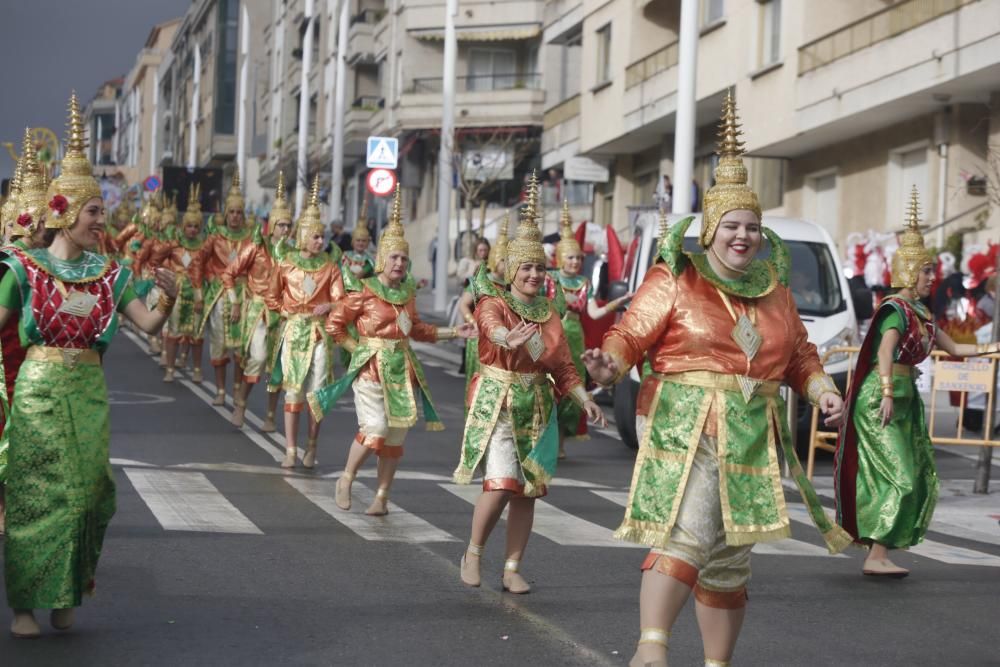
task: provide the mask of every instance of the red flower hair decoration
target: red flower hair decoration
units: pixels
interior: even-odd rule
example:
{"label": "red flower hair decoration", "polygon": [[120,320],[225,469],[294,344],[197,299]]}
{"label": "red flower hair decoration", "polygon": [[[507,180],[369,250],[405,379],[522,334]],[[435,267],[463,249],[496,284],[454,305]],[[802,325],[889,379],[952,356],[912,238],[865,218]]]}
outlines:
{"label": "red flower hair decoration", "polygon": [[49,202],[48,207],[52,210],[55,217],[59,217],[67,211],[69,203],[65,196],[57,193]]}
{"label": "red flower hair decoration", "polygon": [[33,219],[30,213],[22,213],[16,220],[17,224],[24,228],[28,228],[32,223]]}

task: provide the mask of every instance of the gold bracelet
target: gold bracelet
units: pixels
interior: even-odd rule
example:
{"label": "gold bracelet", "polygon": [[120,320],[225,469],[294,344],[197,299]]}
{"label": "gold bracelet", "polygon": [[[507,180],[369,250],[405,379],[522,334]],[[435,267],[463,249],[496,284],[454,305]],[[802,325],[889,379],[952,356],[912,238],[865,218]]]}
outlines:
{"label": "gold bracelet", "polygon": [[169,316],[176,301],[176,297],[171,298],[166,295],[161,293],[155,309],[165,315]]}
{"label": "gold bracelet", "polygon": [[464,316],[464,320],[466,323],[470,323],[470,324],[475,322],[475,317],[471,314],[465,314]]}
{"label": "gold bracelet", "polygon": [[882,392],[882,396],[886,398],[893,398],[893,392],[891,387],[883,387]]}

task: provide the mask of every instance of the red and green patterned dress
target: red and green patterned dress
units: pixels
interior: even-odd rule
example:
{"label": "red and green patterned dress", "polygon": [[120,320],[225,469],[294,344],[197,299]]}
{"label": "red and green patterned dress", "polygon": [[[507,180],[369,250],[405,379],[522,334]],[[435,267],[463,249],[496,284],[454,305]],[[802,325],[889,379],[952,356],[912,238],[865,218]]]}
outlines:
{"label": "red and green patterned dress", "polygon": [[115,511],[115,488],[109,460],[109,408],[101,358],[118,326],[118,313],[137,295],[129,284],[130,271],[104,256],[88,252],[71,261],[56,259],[45,249],[12,252],[0,265],[5,272],[0,283],[0,306],[17,313],[21,343],[28,351],[20,368],[9,427],[10,443],[7,489],[7,531],[4,562],[8,604],[14,609],[67,608],[81,605],[82,594],[93,592],[95,573],[107,526]]}

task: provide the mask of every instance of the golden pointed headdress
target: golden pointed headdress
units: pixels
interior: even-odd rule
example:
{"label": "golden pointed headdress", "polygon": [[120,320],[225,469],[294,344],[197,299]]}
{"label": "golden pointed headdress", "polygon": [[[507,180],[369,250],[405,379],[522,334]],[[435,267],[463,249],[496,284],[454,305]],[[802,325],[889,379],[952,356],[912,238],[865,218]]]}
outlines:
{"label": "golden pointed headdress", "polygon": [[506,259],[508,239],[509,213],[504,216],[499,224],[497,236],[490,250],[487,260],[487,268],[495,275],[498,271],[498,264]]}
{"label": "golden pointed headdress", "polygon": [[126,188],[126,193],[118,207],[115,211],[115,215],[117,219],[123,221],[127,224],[131,219],[135,212],[131,198]]}
{"label": "golden pointed headdress", "polygon": [[142,223],[148,226],[158,224],[160,212],[162,207],[161,200],[161,191],[158,189],[151,194],[142,206],[141,213],[141,219]]}
{"label": "golden pointed headdress", "polygon": [[918,190],[914,184],[907,212],[906,228],[901,235],[899,247],[892,258],[891,283],[891,288],[915,288],[921,268],[935,263],[935,259],[926,249],[923,237],[919,229],[919,218],[920,214]]}
{"label": "golden pointed headdress", "polygon": [[522,209],[520,219],[515,238],[508,243],[506,257],[505,278],[508,283],[512,282],[520,265],[526,263],[537,263],[545,265],[546,257],[542,243],[542,235],[537,223],[538,199],[538,185],[537,174],[533,172],[528,184],[527,203]]}
{"label": "golden pointed headdress", "polygon": [[572,227],[572,221],[569,209],[568,200],[564,199],[561,213],[560,224],[560,240],[556,247],[556,258],[557,266],[561,268],[565,257],[584,254],[582,249],[574,234]]}
{"label": "golden pointed headdress", "polygon": [[225,204],[225,209],[224,213],[227,214],[231,210],[238,210],[242,212],[245,207],[244,197],[241,190],[240,177],[238,167],[234,167],[234,171],[231,186],[226,197]]}
{"label": "golden pointed headdress", "polygon": [[274,203],[271,208],[269,216],[269,223],[272,229],[279,221],[284,220],[291,222],[294,218],[286,194],[283,171],[279,171]]}
{"label": "golden pointed headdress", "polygon": [[[702,248],[708,248],[714,238],[720,220],[727,212],[735,210],[751,210],[760,221],[762,213],[757,196],[748,185],[748,173],[741,156],[745,153],[745,147],[740,138],[742,132],[731,91],[727,91],[719,125],[717,151],[719,162],[715,170],[715,184],[705,193],[702,226],[699,241]],[[684,183],[676,187],[687,187]]]}
{"label": "golden pointed headdress", "polygon": [[321,219],[321,214],[319,206],[319,174],[314,177],[307,205],[303,210],[296,224],[296,235],[297,247],[301,249],[305,248],[307,241],[317,233],[322,234],[326,232]]}
{"label": "golden pointed headdress", "polygon": [[368,199],[364,196],[360,211],[353,231],[352,232],[351,237],[352,241],[360,239],[369,240],[370,242],[370,233],[368,229],[367,218]]}
{"label": "golden pointed headdress", "polygon": [[183,224],[185,225],[192,222],[196,222],[201,227],[203,223],[203,218],[200,200],[201,192],[201,186],[197,183],[191,183],[189,187],[189,192],[187,202],[187,207],[183,217]]}
{"label": "golden pointed headdress", "polygon": [[666,242],[669,230],[668,216],[665,210],[661,209],[658,215],[658,225],[657,256]]}
{"label": "golden pointed headdress", "polygon": [[166,230],[177,223],[179,214],[177,207],[177,196],[176,191],[165,197],[164,205],[160,215],[159,226],[160,230]]}
{"label": "golden pointed headdress", "polygon": [[21,186],[23,157],[16,160],[14,172],[9,184],[8,194],[0,210],[0,227],[5,237],[9,238],[17,216]]}
{"label": "golden pointed headdress", "polygon": [[385,261],[392,252],[402,252],[409,255],[409,245],[405,238],[405,234],[401,219],[401,192],[398,182],[388,223],[379,240],[376,257],[375,268],[376,273],[381,273],[385,268]]}
{"label": "golden pointed headdress", "polygon": [[47,193],[48,197],[45,225],[48,228],[68,228],[74,224],[82,208],[90,199],[102,197],[101,189],[92,172],[92,167],[85,153],[86,145],[84,135],[84,125],[75,91],[71,96],[69,104],[68,133],[65,154],[61,162],[60,175],[49,185]]}
{"label": "golden pointed headdress", "polygon": [[47,209],[47,180],[41,166],[38,162],[34,144],[29,131],[26,127],[24,136],[20,168],[19,189],[17,205],[13,210],[10,228],[10,237],[31,236],[37,230]]}

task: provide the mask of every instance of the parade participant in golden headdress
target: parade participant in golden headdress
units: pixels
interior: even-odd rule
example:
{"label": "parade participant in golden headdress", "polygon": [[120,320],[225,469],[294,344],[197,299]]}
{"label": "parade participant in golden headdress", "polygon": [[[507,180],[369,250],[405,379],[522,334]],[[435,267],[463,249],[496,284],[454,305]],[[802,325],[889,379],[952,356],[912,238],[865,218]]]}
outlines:
{"label": "parade participant in golden headdress", "polygon": [[343,257],[340,261],[345,287],[349,291],[359,291],[363,288],[362,281],[374,275],[374,265],[368,252],[371,240],[367,225],[367,210],[368,202],[366,197],[362,202],[362,206],[351,237],[351,250],[343,253]]}
{"label": "parade participant in golden headdress", "polygon": [[[582,356],[585,350],[584,332],[580,317],[586,316],[592,319],[600,319],[628,301],[632,295],[628,294],[603,306],[598,306],[590,280],[582,274],[584,253],[573,232],[568,200],[564,200],[560,222],[560,240],[556,247],[556,258],[557,270],[550,272],[546,282],[546,294],[551,300],[560,299],[559,308],[567,341],[577,370],[582,378],[586,378],[586,372],[582,362]],[[565,457],[563,445],[565,438],[587,439],[587,419],[579,405],[565,396],[559,403],[558,409],[560,440],[560,459]]]}
{"label": "parade participant in golden headdress", "polygon": [[131,288],[129,271],[116,262],[91,251],[99,243],[105,215],[101,192],[85,154],[83,123],[75,94],[70,101],[69,134],[60,174],[49,186],[45,219],[47,247],[13,252],[2,264],[6,270],[0,283],[0,327],[20,313],[20,336],[29,347],[17,380],[10,427],[7,526],[4,561],[7,599],[15,614],[11,630],[16,637],[35,637],[41,632],[32,610],[51,609],[50,623],[57,629],[68,629],[84,594],[94,591],[94,577],[106,527],[115,509],[115,488],[109,460],[109,407],[100,356],[112,339],[121,313],[147,333],[156,334],[168,317],[175,294],[174,276],[165,270],[155,276],[164,293],[155,311],[148,311]]}
{"label": "parade participant in golden headdress", "polygon": [[141,249],[144,241],[150,230],[159,224],[159,218],[162,207],[162,193],[158,190],[151,194],[142,207],[138,219],[134,219],[125,226],[115,237],[113,246],[122,263],[127,267],[132,268],[135,256]]}
{"label": "parade participant in golden headdress", "polygon": [[[228,297],[234,304],[232,318],[241,317],[241,343],[240,352],[244,360],[242,390],[234,396],[234,409],[231,421],[237,427],[243,426],[247,398],[253,386],[259,382],[262,375],[273,367],[277,346],[281,317],[278,311],[267,307],[266,298],[276,262],[273,256],[274,248],[280,248],[291,227],[293,216],[286,198],[283,172],[279,172],[275,201],[270,212],[270,237],[243,248],[235,260],[228,265],[221,277]],[[239,309],[237,281],[242,276],[246,279],[245,302]],[[275,401],[269,410],[269,419],[273,422],[278,393],[274,391],[269,398]]]}
{"label": "parade participant in golden headdress", "polygon": [[128,189],[124,188],[124,195],[121,202],[109,218],[104,230],[99,248],[101,253],[117,259],[118,252],[116,240],[119,234],[123,232],[130,223],[135,212],[131,201],[128,195]]}
{"label": "parade participant in golden headdress", "polygon": [[483,490],[474,508],[470,542],[461,562],[461,581],[470,586],[480,586],[480,561],[484,546],[503,510],[509,505],[506,556],[502,579],[504,590],[521,595],[531,589],[518,570],[532,528],[535,498],[544,496],[555,472],[558,449],[558,433],[555,412],[556,396],[571,396],[595,423],[606,424],[603,414],[587,393],[575,368],[560,321],[551,302],[543,294],[546,258],[535,216],[538,197],[537,177],[532,173],[516,236],[507,246],[504,278],[510,289],[483,298],[474,310],[480,336],[478,346],[480,368],[472,383],[459,463],[453,477],[457,484],[469,484],[480,469],[483,476]]}
{"label": "parade participant in golden headdress", "polygon": [[[586,352],[583,360],[592,378],[603,385],[616,382],[649,355],[655,384],[646,419],[639,420],[641,439],[624,521],[615,536],[653,547],[643,566],[639,644],[631,665],[665,665],[669,631],[693,589],[707,664],[728,664],[743,621],[752,544],[791,536],[790,523],[783,494],[776,447],[780,446],[812,516],[832,552],[848,546],[851,537],[827,518],[797,459],[788,431],[779,385],[785,382],[828,415],[827,424],[839,423],[843,405],[831,378],[826,374],[799,318],[788,282],[788,252],[780,238],[761,224],[761,210],[741,157],[744,152],[734,101],[727,93],[719,134],[719,163],[715,171],[716,184],[706,193],[699,241],[704,253],[683,252],[684,234],[694,218],[685,219],[673,226],[659,252],[664,261],[650,268],[625,315],[606,335],[601,349]],[[756,259],[765,236],[771,244],[770,260]]]}
{"label": "parade participant in golden headdress", "polygon": [[[443,426],[434,409],[422,367],[409,345],[409,339],[431,342],[474,334],[474,327],[464,324],[460,329],[438,328],[420,321],[415,305],[415,287],[408,279],[409,249],[402,226],[400,192],[397,188],[389,222],[380,239],[375,266],[376,276],[364,279],[362,291],[351,292],[331,310],[325,328],[334,341],[351,351],[351,361],[345,376],[338,381],[308,396],[311,413],[318,421],[349,388],[353,386],[359,429],[350,449],[345,469],[337,483],[335,501],[342,510],[349,510],[351,505],[351,485],[358,470],[372,452],[378,455],[378,492],[367,513],[371,515],[387,514],[389,492],[403,449],[405,435],[418,419],[420,401],[428,430],[442,430]],[[354,323],[359,335],[357,341],[348,335],[348,325]]]}
{"label": "parade participant in golden headdress", "polygon": [[[178,213],[175,194],[166,197],[160,215],[150,219],[150,224],[145,229],[140,247],[134,258],[132,269],[142,285],[149,285],[149,291],[145,298],[147,308],[154,308],[159,299],[160,293],[153,280],[155,268],[162,265],[174,246],[176,238],[176,225]],[[149,339],[149,350],[152,355],[160,355],[160,366],[167,367],[165,348],[166,338],[169,333],[170,321],[161,332],[161,337],[153,337]]]}
{"label": "parade participant in golden headdress", "polygon": [[[281,371],[282,388],[285,392],[285,423],[286,455],[281,467],[292,468],[296,463],[299,414],[305,407],[307,393],[323,386],[332,379],[333,342],[324,330],[324,319],[333,305],[344,297],[344,288],[339,267],[324,251],[325,229],[320,219],[318,175],[314,180],[308,203],[296,224],[297,250],[288,252],[273,271],[266,298],[268,308],[278,311],[285,320],[278,345]],[[308,414],[308,440],[302,465],[312,469],[316,463],[319,420]]]}
{"label": "parade participant in golden headdress", "polygon": [[222,275],[228,265],[235,260],[245,248],[253,245],[253,229],[245,224],[244,199],[240,186],[239,171],[234,169],[233,181],[225,201],[225,223],[208,236],[203,254],[204,262],[203,268],[205,309],[199,328],[199,336],[203,335],[207,324],[209,331],[210,362],[215,372],[216,394],[213,405],[225,405],[226,385],[226,368],[231,353],[234,363],[234,393],[242,381],[241,361],[239,355],[241,338],[239,321],[233,317],[234,304],[242,301],[245,279],[240,276],[234,287],[237,301],[226,297],[222,281]]}
{"label": "parade participant in golden headdress", "polygon": [[22,159],[18,159],[15,163],[15,167],[13,175],[9,183],[7,196],[0,207],[0,230],[2,230],[3,244],[12,243],[12,228],[14,223],[15,211],[18,206],[18,199],[20,192],[20,187],[22,163],[23,155]]}
{"label": "parade participant in golden headdress", "polygon": [[983,345],[956,344],[949,335],[936,327],[932,314],[921,300],[929,297],[935,277],[935,259],[925,247],[919,228],[918,192],[914,186],[907,216],[907,225],[892,261],[891,286],[899,291],[881,301],[857,358],[858,362],[847,398],[847,416],[837,445],[835,474],[838,522],[859,542],[871,546],[862,573],[875,576],[904,577],[909,571],[892,563],[887,550],[905,548],[921,543],[930,523],[938,496],[938,482],[932,446],[924,413],[924,404],[916,385],[917,365],[927,358],[935,344],[952,356],[963,357],[1000,351],[1000,342]]}
{"label": "parade participant in golden headdress", "polygon": [[[15,167],[15,177],[17,182],[16,197],[12,197],[4,213],[10,217],[10,245],[0,249],[0,259],[21,251],[41,246],[44,233],[43,219],[47,208],[47,180],[41,166],[37,161],[30,130],[26,127],[21,156]],[[10,405],[15,393],[15,383],[26,354],[26,348],[22,346],[19,331],[19,318],[12,315],[0,331],[0,342],[2,346],[3,384],[0,388],[0,435],[5,431],[10,414]],[[4,491],[9,445],[7,436],[0,439],[0,534],[4,533]]]}
{"label": "parade participant in golden headdress", "polygon": [[204,307],[203,296],[203,274],[205,238],[203,234],[203,217],[200,201],[200,186],[193,184],[189,190],[187,209],[182,218],[180,232],[170,244],[168,251],[161,265],[177,275],[178,297],[165,333],[166,367],[163,382],[173,382],[179,344],[189,345],[196,361],[192,378],[195,383],[202,383],[202,370],[200,366],[203,339],[199,333],[199,325]]}
{"label": "parade participant in golden headdress", "polygon": [[[499,224],[497,237],[492,247],[483,239],[489,249],[485,263],[480,266],[465,288],[458,304],[458,309],[465,323],[475,324],[474,313],[476,306],[481,299],[487,296],[496,296],[506,289],[504,273],[509,218],[506,214]],[[466,378],[465,397],[467,402],[469,388],[473,377],[479,372],[478,336],[467,340],[465,345],[464,368]]]}

